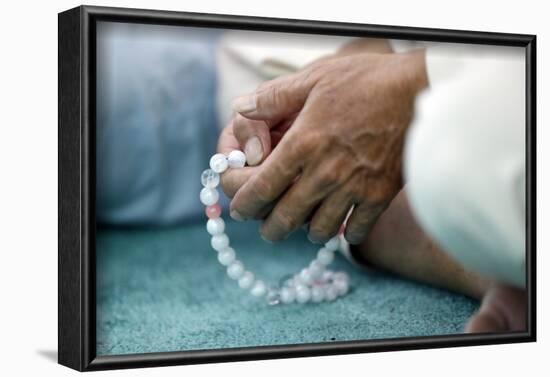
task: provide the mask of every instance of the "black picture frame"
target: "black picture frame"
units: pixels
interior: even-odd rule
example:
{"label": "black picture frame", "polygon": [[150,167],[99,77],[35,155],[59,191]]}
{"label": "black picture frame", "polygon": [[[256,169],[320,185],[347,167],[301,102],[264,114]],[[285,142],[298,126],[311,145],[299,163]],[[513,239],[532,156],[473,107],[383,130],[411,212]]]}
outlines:
{"label": "black picture frame", "polygon": [[[536,147],[536,35],[531,35],[358,24],[281,19],[119,8],[81,6],[58,14],[58,74],[59,80],[58,119],[59,141],[58,164],[59,171],[58,192],[59,196],[58,219],[58,363],[80,371],[247,360],[388,351],[523,342],[531,342],[536,340]],[[364,36],[411,40],[514,46],[526,47],[526,90],[527,232],[526,259],[528,304],[526,332],[493,334],[468,334],[312,344],[137,354],[114,356],[96,356],[95,235],[95,165],[96,25],[98,21],[157,24],[349,36]]]}

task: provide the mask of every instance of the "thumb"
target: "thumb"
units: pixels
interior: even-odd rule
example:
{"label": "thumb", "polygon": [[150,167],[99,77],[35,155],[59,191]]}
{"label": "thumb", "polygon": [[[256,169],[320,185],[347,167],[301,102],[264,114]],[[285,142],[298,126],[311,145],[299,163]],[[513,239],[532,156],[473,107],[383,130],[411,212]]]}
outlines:
{"label": "thumb", "polygon": [[263,83],[254,93],[236,98],[233,103],[233,110],[246,118],[256,120],[264,120],[269,125],[274,125],[278,123],[282,120],[300,111],[304,104],[312,88],[315,83],[311,76],[306,71],[282,77]]}
{"label": "thumb", "polygon": [[232,124],[234,135],[246,156],[247,162],[250,166],[258,165],[263,160],[264,160],[271,151],[271,139],[269,127],[267,126],[266,122],[262,121],[252,120],[244,117],[237,113],[234,117]]}

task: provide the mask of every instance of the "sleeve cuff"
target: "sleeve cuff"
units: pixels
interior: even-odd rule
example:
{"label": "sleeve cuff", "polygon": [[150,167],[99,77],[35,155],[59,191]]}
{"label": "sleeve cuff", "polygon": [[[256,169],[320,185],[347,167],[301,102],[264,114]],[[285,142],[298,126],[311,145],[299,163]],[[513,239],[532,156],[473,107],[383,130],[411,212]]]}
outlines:
{"label": "sleeve cuff", "polygon": [[450,56],[447,54],[442,54],[437,47],[428,47],[426,50],[426,70],[430,87],[436,86],[440,83],[448,80],[456,76],[457,72],[461,70],[463,65],[463,61],[455,56]]}
{"label": "sleeve cuff", "polygon": [[422,47],[426,48],[426,67],[429,84],[433,87],[441,82],[453,77],[463,64],[462,59],[464,54],[461,49],[453,49],[444,44],[432,43],[421,43],[404,40],[390,40],[391,47],[395,53],[403,53],[416,48]]}

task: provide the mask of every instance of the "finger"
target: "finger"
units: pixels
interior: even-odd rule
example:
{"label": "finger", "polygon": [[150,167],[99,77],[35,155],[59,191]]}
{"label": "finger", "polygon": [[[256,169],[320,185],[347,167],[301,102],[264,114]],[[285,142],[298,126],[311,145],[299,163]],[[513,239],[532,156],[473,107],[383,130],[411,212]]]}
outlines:
{"label": "finger", "polygon": [[[261,231],[265,239],[275,241],[286,238],[291,232],[311,220],[313,215],[320,207],[324,199],[330,196],[333,191],[339,186],[337,178],[343,170],[334,168],[334,164],[327,165],[325,162],[324,166],[330,169],[319,169],[316,164],[311,168],[302,172],[301,176],[293,181],[292,184],[285,193],[278,198],[274,208],[266,219],[262,226]],[[349,203],[347,209],[353,202],[351,198],[344,199],[344,195],[341,195],[337,200],[342,207],[347,205],[344,203]],[[344,212],[341,222],[345,217],[345,209]],[[341,223],[336,226],[337,231]]]}
{"label": "finger", "polygon": [[254,218],[256,220],[265,220],[273,210],[275,206],[276,203],[272,202],[259,211],[258,212]]}
{"label": "finger", "polygon": [[233,132],[236,139],[238,140],[241,150],[243,150],[246,156],[248,165],[253,166],[258,165],[271,151],[271,138],[269,126],[264,121],[260,121],[248,119],[237,113],[233,120]]}
{"label": "finger", "polygon": [[312,69],[306,69],[295,74],[283,76],[277,79],[263,83],[255,92],[247,95],[236,98],[233,103],[233,110],[247,118],[257,120],[264,120],[273,125],[277,124],[282,119],[300,111],[304,104],[310,91],[317,81],[319,77],[316,70]]}
{"label": "finger", "polygon": [[345,232],[345,239],[351,244],[358,244],[365,240],[376,221],[383,211],[384,207],[380,205],[374,206],[368,203],[362,203],[355,206],[351,214],[346,223]]}
{"label": "finger", "polygon": [[285,136],[278,148],[274,149],[258,169],[257,174],[253,175],[239,190],[235,195],[231,203],[231,216],[238,220],[248,219],[256,217],[261,210],[280,196],[298,175],[303,163],[303,154],[299,153],[300,148],[296,147],[296,138],[291,137],[287,139]]}
{"label": "finger", "polygon": [[[259,220],[265,220],[273,210],[275,208],[276,202],[272,202],[264,206],[260,211],[259,210],[254,218],[254,219]],[[300,177],[296,177],[290,185],[289,190],[292,186],[294,182],[295,183],[299,178]],[[310,220],[311,216],[311,213],[310,215],[306,220],[306,222]],[[281,195],[280,194],[281,197],[285,195],[285,194],[288,190]]]}
{"label": "finger", "polygon": [[271,139],[271,148],[274,149],[279,143],[282,138],[290,128],[293,124],[297,115],[297,114],[282,121],[277,125],[271,129],[270,133]]}
{"label": "finger", "polygon": [[315,212],[309,226],[308,238],[314,243],[325,243],[337,234],[342,224],[343,224],[350,209],[353,205],[353,199],[351,195],[343,190],[337,190],[325,199],[320,206]]}
{"label": "finger", "polygon": [[[242,186],[254,175],[257,169],[254,167],[246,167],[239,169],[227,169],[221,176],[220,182],[223,192],[231,199],[239,189]],[[233,131],[233,123],[231,123],[221,131],[217,151],[226,155],[228,155],[232,150],[240,149],[238,140],[236,138]]]}
{"label": "finger", "polygon": [[292,232],[297,229],[305,222],[309,215],[321,201],[324,196],[318,189],[316,181],[306,174],[296,181],[278,201],[273,209],[262,225],[260,231],[264,239],[271,241],[278,241],[286,238]]}
{"label": "finger", "polygon": [[221,180],[220,181],[222,189],[226,196],[230,198],[233,198],[237,192],[251,177],[257,173],[257,167],[243,167],[245,168],[233,169],[229,169],[224,172],[221,176]]}

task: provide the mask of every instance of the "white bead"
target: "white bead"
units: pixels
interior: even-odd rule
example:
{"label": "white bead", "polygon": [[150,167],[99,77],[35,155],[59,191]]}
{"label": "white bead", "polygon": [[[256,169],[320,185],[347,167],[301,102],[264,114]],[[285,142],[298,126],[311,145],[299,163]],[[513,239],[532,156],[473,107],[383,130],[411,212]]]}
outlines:
{"label": "white bead", "polygon": [[286,279],[283,284],[284,287],[294,287],[295,283],[295,278],[293,275],[293,277]]}
{"label": "white bead", "polygon": [[299,285],[295,287],[296,293],[296,298],[297,302],[301,303],[305,303],[309,301],[311,297],[311,294],[310,290],[307,286],[303,285]]}
{"label": "white bead", "polygon": [[245,270],[244,267],[243,263],[238,260],[234,261],[228,266],[227,271],[228,276],[232,279],[236,280],[243,276]]}
{"label": "white bead", "polygon": [[209,188],[205,187],[201,190],[200,195],[200,200],[205,206],[209,206],[214,204],[218,201],[219,197],[219,195],[218,191],[214,188]]}
{"label": "white bead", "polygon": [[221,251],[229,246],[229,240],[228,236],[224,233],[216,235],[214,235],[211,239],[211,245],[213,249],[217,251]]}
{"label": "white bead", "polygon": [[312,283],[313,279],[310,272],[308,268],[303,268],[305,269],[302,269],[299,275],[299,280],[300,278],[301,283],[308,285]]}
{"label": "white bead", "polygon": [[242,151],[238,150],[232,150],[234,151],[230,152],[227,158],[228,164],[230,168],[241,168],[245,166],[246,161],[246,157],[244,153]]}
{"label": "white bead", "polygon": [[282,287],[280,294],[281,302],[285,304],[293,303],[296,298],[296,293],[294,289],[295,288],[288,287],[284,287],[283,289]]}
{"label": "white bead", "polygon": [[222,250],[218,253],[218,259],[219,263],[225,266],[229,266],[234,260],[235,262],[236,255],[235,250],[229,247]]}
{"label": "white bead", "polygon": [[334,274],[333,271],[329,270],[325,270],[322,274],[321,279],[321,281],[326,282],[332,279]]}
{"label": "white bead", "polygon": [[313,286],[311,289],[311,300],[316,303],[323,301],[323,300],[325,297],[325,293],[324,289],[320,286]]}
{"label": "white bead", "polygon": [[225,228],[225,224],[223,219],[221,218],[214,218],[208,220],[206,225],[207,231],[209,234],[213,236],[218,235],[224,233]]}
{"label": "white bead", "polygon": [[334,259],[334,252],[324,247],[318,251],[317,255],[317,259],[319,262],[325,266],[329,265]]}
{"label": "white bead", "polygon": [[256,281],[250,292],[251,292],[252,295],[256,297],[260,297],[264,296],[267,292],[267,288],[264,282],[260,280]]}
{"label": "white bead", "polygon": [[249,271],[245,271],[243,275],[239,278],[238,283],[239,287],[243,289],[249,289],[253,286],[255,278],[253,273]]}
{"label": "white bead", "polygon": [[332,284],[328,286],[327,286],[325,290],[325,297],[326,301],[334,301],[338,296],[338,291],[336,287],[335,288]]}
{"label": "white bead", "polygon": [[280,295],[280,290],[276,288],[268,288],[267,291],[266,297],[268,305],[277,305],[281,302]]}
{"label": "white bead", "polygon": [[224,172],[228,167],[228,162],[226,156],[220,153],[213,155],[210,160],[210,168],[215,172],[220,174]]}
{"label": "white bead", "polygon": [[347,273],[343,272],[339,271],[341,272],[336,272],[334,273],[332,278],[336,281],[337,280],[343,280],[349,283],[349,277]]}
{"label": "white bead", "polygon": [[325,245],[325,249],[326,248],[331,251],[337,251],[340,245],[340,240],[338,235],[329,240]]}
{"label": "white bead", "polygon": [[347,280],[335,280],[332,284],[336,290],[338,294],[338,295],[342,296],[348,293],[349,289],[349,284]]}
{"label": "white bead", "polygon": [[312,280],[316,280],[320,278],[324,270],[324,265],[322,264],[317,260],[313,260],[310,264],[308,268],[309,272],[311,276]]}
{"label": "white bead", "polygon": [[220,177],[218,173],[217,173],[211,169],[207,169],[202,172],[201,177],[201,182],[204,187],[210,188],[214,188],[218,186],[220,181]]}

